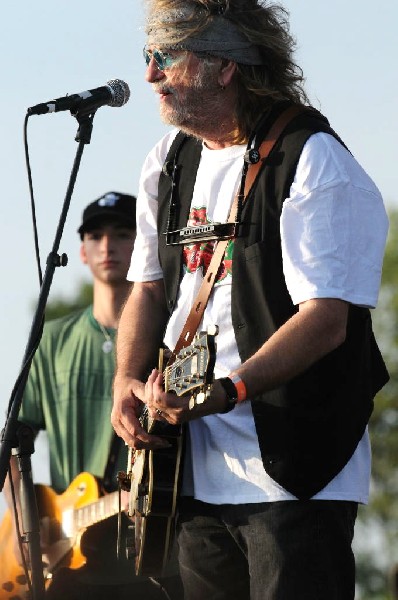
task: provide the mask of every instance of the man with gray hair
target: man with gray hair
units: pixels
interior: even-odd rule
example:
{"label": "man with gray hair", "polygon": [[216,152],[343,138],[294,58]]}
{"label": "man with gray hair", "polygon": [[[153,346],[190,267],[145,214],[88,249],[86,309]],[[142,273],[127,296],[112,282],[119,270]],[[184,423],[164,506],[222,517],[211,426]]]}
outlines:
{"label": "man with gray hair", "polygon": [[[321,114],[311,106],[303,88],[303,75],[293,58],[294,42],[289,32],[287,14],[281,6],[258,0],[148,0],[146,60],[146,79],[159,96],[161,119],[177,128],[164,136],[149,154],[143,166],[137,205],[137,239],[128,278],[135,282],[120,318],[112,422],[116,431],[130,447],[161,453],[169,448],[166,437],[148,432],[139,419],[145,404],[156,423],[183,425],[186,432],[176,527],[180,567],[186,599],[271,600],[354,600],[355,563],[351,546],[358,504],[368,501],[371,456],[367,426],[375,396],[389,378],[373,335],[370,312],[377,302],[388,222],[380,192]],[[170,392],[157,368],[157,349],[164,344],[173,351],[192,307],[205,303],[200,331],[215,323],[219,329],[212,388],[203,401]],[[203,282],[215,280],[209,298],[203,303],[194,299]],[[223,244],[221,264],[213,271],[212,255]]]}

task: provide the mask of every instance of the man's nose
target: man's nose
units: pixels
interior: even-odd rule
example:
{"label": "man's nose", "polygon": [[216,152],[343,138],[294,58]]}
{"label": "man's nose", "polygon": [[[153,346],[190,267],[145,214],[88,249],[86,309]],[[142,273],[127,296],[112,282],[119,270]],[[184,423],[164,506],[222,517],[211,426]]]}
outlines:
{"label": "man's nose", "polygon": [[101,239],[101,250],[104,252],[109,253],[113,251],[113,237],[107,234],[104,234]]}
{"label": "man's nose", "polygon": [[160,70],[154,58],[152,56],[149,63],[148,63],[145,75],[145,78],[147,82],[152,83],[158,81],[159,81],[164,78],[164,71]]}

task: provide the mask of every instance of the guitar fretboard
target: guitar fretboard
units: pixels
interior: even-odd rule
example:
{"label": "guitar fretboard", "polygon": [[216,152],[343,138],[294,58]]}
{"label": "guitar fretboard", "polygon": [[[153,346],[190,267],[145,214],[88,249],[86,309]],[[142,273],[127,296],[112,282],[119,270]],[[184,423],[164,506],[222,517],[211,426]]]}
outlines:
{"label": "guitar fretboard", "polygon": [[87,527],[101,521],[118,513],[119,509],[119,496],[118,492],[113,492],[102,497],[96,501],[74,510],[74,522],[75,530]]}

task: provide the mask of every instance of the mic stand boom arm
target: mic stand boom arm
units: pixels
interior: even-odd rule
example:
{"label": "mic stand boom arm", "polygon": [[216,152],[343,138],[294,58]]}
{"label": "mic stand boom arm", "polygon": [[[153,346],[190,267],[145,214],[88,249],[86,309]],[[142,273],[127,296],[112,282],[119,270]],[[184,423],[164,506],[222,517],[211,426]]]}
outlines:
{"label": "mic stand boom arm", "polygon": [[[18,467],[21,474],[21,488],[20,492],[23,533],[22,541],[28,545],[31,569],[32,595],[32,600],[44,600],[45,590],[41,553],[39,516],[32,478],[30,454],[34,451],[33,444],[20,442],[21,430],[18,416],[32,360],[41,337],[45,311],[51,285],[56,267],[67,265],[67,255],[59,256],[58,251],[67,215],[83,152],[84,146],[91,142],[92,126],[95,111],[88,112],[83,110],[72,113],[79,123],[79,128],[75,138],[78,143],[78,147],[71,174],[52,249],[47,259],[46,267],[32,324],[24,356],[21,370],[11,396],[5,425],[2,431],[0,450],[0,492],[3,489],[10,461],[12,448],[17,449],[13,452],[18,460]],[[22,439],[27,435],[26,429],[22,428]]]}

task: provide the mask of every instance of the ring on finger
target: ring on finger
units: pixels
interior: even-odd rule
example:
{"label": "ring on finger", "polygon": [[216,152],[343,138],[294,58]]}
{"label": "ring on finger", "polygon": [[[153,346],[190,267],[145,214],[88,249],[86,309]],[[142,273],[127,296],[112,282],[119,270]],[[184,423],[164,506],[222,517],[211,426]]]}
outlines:
{"label": "ring on finger", "polygon": [[156,409],[156,412],[159,416],[163,416],[163,412],[159,409]]}

